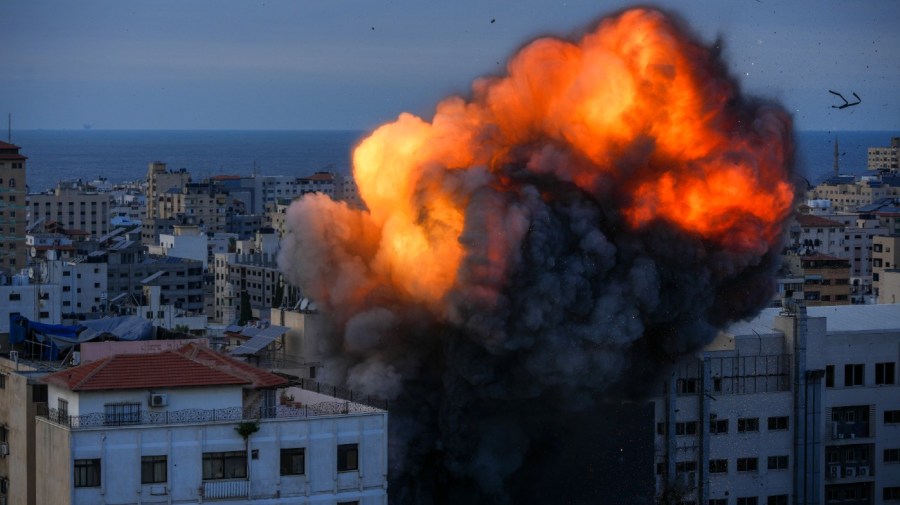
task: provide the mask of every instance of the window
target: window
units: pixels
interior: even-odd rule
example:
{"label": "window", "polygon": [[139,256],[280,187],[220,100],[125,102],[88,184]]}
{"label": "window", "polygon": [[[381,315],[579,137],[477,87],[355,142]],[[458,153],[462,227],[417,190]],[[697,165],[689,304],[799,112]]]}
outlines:
{"label": "window", "polygon": [[768,470],[784,470],[788,469],[788,458],[787,454],[782,456],[768,456]]}
{"label": "window", "polygon": [[359,501],[353,500],[355,501],[348,501],[338,502],[338,504],[336,505],[359,505]]}
{"label": "window", "polygon": [[834,365],[827,365],[825,371],[826,387],[833,388],[834,386]]}
{"label": "window", "polygon": [[883,501],[900,501],[900,486],[895,486],[893,487],[887,487],[883,488]]}
{"label": "window", "polygon": [[21,295],[18,293],[10,293],[8,297],[10,301],[16,301],[21,299]]}
{"label": "window", "polygon": [[142,456],[141,461],[141,484],[155,484],[167,482],[167,455],[160,455],[158,456]]}
{"label": "window", "polygon": [[710,421],[710,425],[709,430],[711,434],[727,434],[729,429],[729,419],[716,419]]}
{"label": "window", "polygon": [[694,378],[690,378],[688,379],[678,379],[676,382],[676,392],[679,394],[696,394],[698,391],[698,380]]}
{"label": "window", "polygon": [[900,410],[886,410],[884,413],[884,424],[896,424],[900,423]]}
{"label": "window", "polygon": [[105,419],[104,424],[109,425],[138,424],[141,422],[141,404],[136,402],[121,402],[123,403],[104,404]]}
{"label": "window", "polygon": [[759,432],[759,418],[738,418],[738,433],[751,432]]}
{"label": "window", "polygon": [[6,374],[0,374],[0,389],[5,389],[6,378]]}
{"label": "window", "polygon": [[353,471],[358,470],[358,444],[340,444],[337,448],[337,467],[338,471]]}
{"label": "window", "polygon": [[778,416],[776,417],[768,417],[768,431],[788,430],[789,416]]}
{"label": "window", "polygon": [[101,482],[101,460],[99,459],[76,459],[74,462],[74,487],[99,487]]}
{"label": "window", "polygon": [[697,431],[697,421],[692,421],[690,422],[677,422],[675,425],[676,430],[676,435],[696,435]]}
{"label": "window", "polygon": [[728,501],[727,498],[718,498],[716,499],[711,499],[708,501],[708,505],[728,505]]}
{"label": "window", "polygon": [[709,461],[709,473],[727,473],[728,469],[728,459],[715,459]]}
{"label": "window", "polygon": [[303,475],[305,472],[305,448],[289,448],[280,450],[280,473],[282,476],[287,475]]}
{"label": "window", "polygon": [[242,479],[247,477],[246,473],[247,457],[246,451],[233,451],[229,452],[215,452],[203,454],[203,480],[232,479]]}
{"label": "window", "polygon": [[750,458],[737,458],[737,472],[748,472],[757,471],[758,467],[758,459],[754,457]]}
{"label": "window", "polygon": [[788,496],[786,493],[781,495],[773,495],[767,497],[767,505],[788,505]]}
{"label": "window", "polygon": [[887,362],[885,363],[876,363],[875,368],[875,385],[895,384],[895,362]]}
{"label": "window", "polygon": [[900,463],[900,448],[892,448],[888,449],[884,449],[883,458],[884,463]]}
{"label": "window", "polygon": [[738,497],[736,503],[738,505],[758,505],[758,501],[757,497]]}
{"label": "window", "polygon": [[849,364],[845,366],[845,387],[861,386],[864,385],[864,364]]}
{"label": "window", "polygon": [[62,398],[58,398],[58,410],[60,419],[64,419],[68,417],[68,401]]}

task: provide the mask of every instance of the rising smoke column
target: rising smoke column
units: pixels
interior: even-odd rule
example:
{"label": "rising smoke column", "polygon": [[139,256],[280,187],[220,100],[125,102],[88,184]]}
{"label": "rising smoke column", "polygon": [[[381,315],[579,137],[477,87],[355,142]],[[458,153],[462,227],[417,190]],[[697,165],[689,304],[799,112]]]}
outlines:
{"label": "rising smoke column", "polygon": [[772,295],[774,260],[794,196],[790,175],[792,150],[790,117],[780,108],[742,97],[712,50],[696,42],[669,17],[655,10],[635,9],[605,19],[578,40],[543,38],[531,42],[510,59],[504,76],[477,79],[468,98],[452,96],[439,103],[431,122],[406,113],[376,130],[353,151],[354,176],[367,211],[359,211],[320,195],[306,196],[290,206],[279,264],[288,277],[316,301],[330,329],[319,343],[333,381],[395,400],[391,413],[391,503],[517,501],[518,486],[530,486],[534,476],[562,475],[580,463],[548,455],[563,434],[591,432],[585,413],[600,412],[605,398],[646,396],[667,365],[708,343],[725,324],[754,315]]}

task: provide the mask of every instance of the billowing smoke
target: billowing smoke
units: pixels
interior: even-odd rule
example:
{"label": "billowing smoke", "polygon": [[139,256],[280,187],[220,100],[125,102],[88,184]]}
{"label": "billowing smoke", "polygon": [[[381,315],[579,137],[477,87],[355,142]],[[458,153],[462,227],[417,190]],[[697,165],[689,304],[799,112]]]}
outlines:
{"label": "billowing smoke", "polygon": [[527,45],[507,63],[506,75],[476,80],[469,97],[451,97],[439,103],[431,122],[406,114],[374,131],[354,151],[354,175],[367,208],[363,212],[315,194],[292,204],[279,263],[290,279],[314,299],[332,330],[319,342],[331,380],[395,401],[390,414],[390,490],[392,503],[515,502],[542,502],[542,490],[572,488],[552,479],[575,474],[605,477],[555,449],[591,445],[592,423],[610,407],[607,400],[647,396],[669,364],[706,344],[728,323],[754,315],[772,295],[774,259],[794,197],[790,176],[792,150],[790,118],[780,108],[741,97],[714,50],[697,43],[662,12],[639,9],[608,18],[577,40],[542,38]]}

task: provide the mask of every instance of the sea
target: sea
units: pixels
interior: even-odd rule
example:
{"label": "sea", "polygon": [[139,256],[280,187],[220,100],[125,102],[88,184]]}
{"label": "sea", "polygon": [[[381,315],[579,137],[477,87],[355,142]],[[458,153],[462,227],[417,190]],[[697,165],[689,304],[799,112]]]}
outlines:
{"label": "sea", "polygon": [[[21,147],[20,153],[27,156],[27,182],[30,192],[41,192],[54,187],[58,181],[76,179],[91,181],[102,177],[113,183],[145,179],[149,162],[162,161],[172,169],[186,168],[197,181],[215,175],[273,175],[306,176],[322,170],[342,174],[350,174],[352,148],[368,134],[364,131],[325,131],[147,130],[14,130],[11,135],[11,142]],[[891,137],[900,136],[898,131],[795,131],[795,170],[811,184],[816,184],[833,174],[834,142],[838,141],[840,173],[845,174],[863,174],[866,170],[868,147],[889,146]]]}

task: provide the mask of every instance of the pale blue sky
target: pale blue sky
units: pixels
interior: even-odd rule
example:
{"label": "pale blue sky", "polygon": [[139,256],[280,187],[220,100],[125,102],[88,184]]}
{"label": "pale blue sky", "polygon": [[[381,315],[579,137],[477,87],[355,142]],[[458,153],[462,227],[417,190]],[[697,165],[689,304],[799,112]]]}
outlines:
{"label": "pale blue sky", "polygon": [[[566,35],[589,26],[598,17],[630,5],[620,1],[455,0],[451,2],[356,0],[291,1],[157,0],[151,2],[2,0],[0,10],[0,114],[12,113],[16,128],[81,128],[86,122],[99,129],[369,129],[406,111],[429,117],[437,101],[449,93],[466,93],[473,78],[500,71],[507,56],[539,34]],[[781,101],[793,114],[798,128],[825,130],[900,130],[900,1],[869,1],[683,0],[656,2],[681,15],[707,43],[721,35],[730,71],[740,78],[744,91]],[[861,105],[837,111],[828,89],[860,94]]]}

